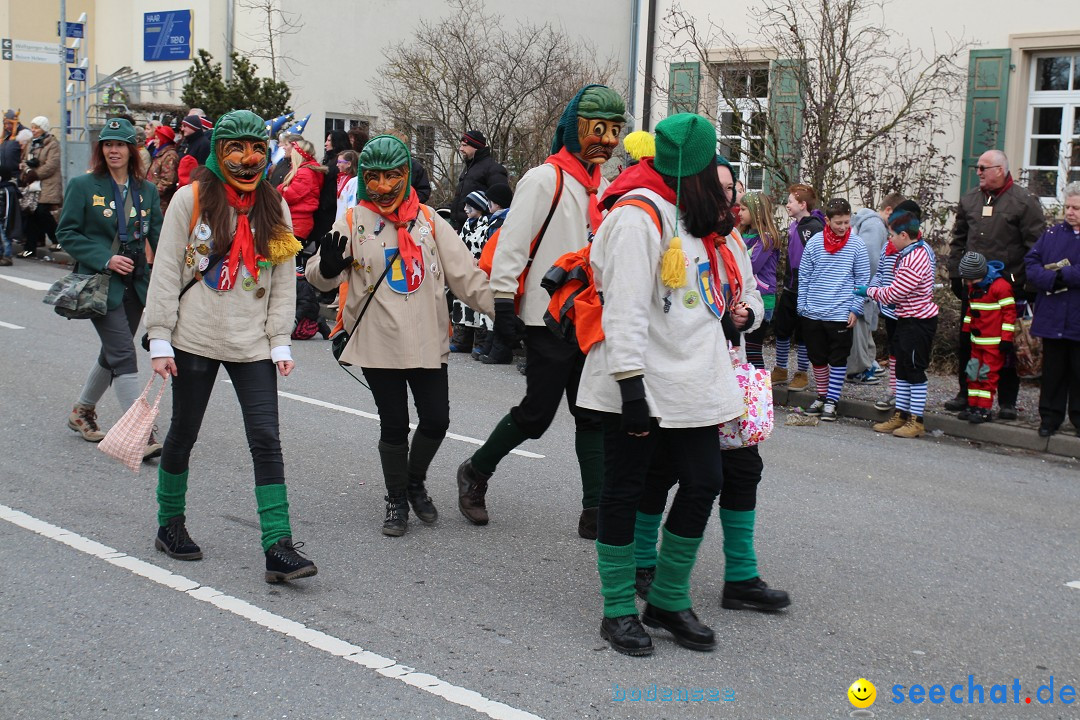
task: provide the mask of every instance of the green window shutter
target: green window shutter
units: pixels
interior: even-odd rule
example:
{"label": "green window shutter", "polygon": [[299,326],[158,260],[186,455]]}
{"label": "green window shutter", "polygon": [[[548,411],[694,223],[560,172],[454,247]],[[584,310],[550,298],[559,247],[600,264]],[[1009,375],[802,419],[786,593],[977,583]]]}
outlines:
{"label": "green window shutter", "polygon": [[778,172],[776,168],[784,168],[787,178],[799,178],[801,161],[800,148],[803,129],[803,97],[800,80],[803,61],[790,59],[779,59],[770,62],[769,113],[772,126],[776,128],[778,134],[768,145],[769,157],[765,167],[764,190],[770,197],[779,198],[785,193],[787,186],[785,176]]}
{"label": "green window shutter", "polygon": [[1011,65],[1011,52],[1008,48],[987,50],[973,50],[969,52],[968,89],[965,110],[965,124],[961,176],[961,195],[979,184],[975,168],[980,154],[991,149],[1004,150],[1007,102]]}
{"label": "green window shutter", "polygon": [[669,70],[669,94],[668,115],[685,112],[696,113],[698,109],[700,82],[700,63],[696,62],[670,63]]}

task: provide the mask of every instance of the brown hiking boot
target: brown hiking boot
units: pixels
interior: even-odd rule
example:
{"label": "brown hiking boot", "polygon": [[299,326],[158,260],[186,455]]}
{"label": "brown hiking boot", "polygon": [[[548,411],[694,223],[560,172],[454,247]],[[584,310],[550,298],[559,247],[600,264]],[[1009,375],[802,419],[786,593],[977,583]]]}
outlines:
{"label": "brown hiking boot", "polygon": [[904,438],[916,438],[925,435],[925,428],[922,419],[911,416],[902,427],[898,428],[892,432],[893,436]]}
{"label": "brown hiking boot", "polygon": [[99,442],[105,437],[105,433],[101,431],[96,421],[95,406],[76,404],[68,418],[68,426],[81,435],[84,440],[95,443]]}
{"label": "brown hiking boot", "polygon": [[904,426],[908,418],[904,418],[899,411],[895,411],[891,418],[885,421],[877,423],[873,425],[873,431],[881,433],[890,433]]}
{"label": "brown hiking boot", "polygon": [[[788,385],[789,390],[797,391],[804,390],[809,386],[809,380],[808,373],[804,371],[796,371]],[[822,392],[824,389],[820,387],[819,392]]]}
{"label": "brown hiking boot", "polygon": [[147,445],[144,451],[143,458],[144,461],[159,457],[162,451],[162,445],[156,437],[157,428],[155,424],[149,435]]}
{"label": "brown hiking boot", "polygon": [[786,384],[788,381],[788,372],[786,368],[774,367],[771,372],[771,383],[773,386]]}
{"label": "brown hiking boot", "polygon": [[457,479],[459,494],[459,509],[466,518],[475,525],[486,525],[489,520],[485,502],[485,496],[490,475],[486,475],[476,470],[472,465],[471,458],[460,464],[457,473]]}

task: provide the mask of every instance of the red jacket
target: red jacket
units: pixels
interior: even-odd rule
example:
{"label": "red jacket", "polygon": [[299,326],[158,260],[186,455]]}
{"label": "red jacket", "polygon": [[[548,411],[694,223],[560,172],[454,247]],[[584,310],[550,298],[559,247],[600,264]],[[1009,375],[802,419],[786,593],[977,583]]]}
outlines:
{"label": "red jacket", "polygon": [[290,209],[293,225],[293,234],[298,238],[307,239],[314,223],[313,214],[318,209],[321,189],[323,183],[325,179],[325,173],[319,172],[313,169],[314,163],[306,163],[299,168],[288,187],[283,185],[278,188]]}
{"label": "red jacket", "polygon": [[997,347],[1003,341],[1013,343],[1016,317],[1015,301],[1011,284],[1004,278],[998,277],[985,289],[976,284],[969,287],[969,313],[964,317],[962,332],[970,331],[972,345]]}

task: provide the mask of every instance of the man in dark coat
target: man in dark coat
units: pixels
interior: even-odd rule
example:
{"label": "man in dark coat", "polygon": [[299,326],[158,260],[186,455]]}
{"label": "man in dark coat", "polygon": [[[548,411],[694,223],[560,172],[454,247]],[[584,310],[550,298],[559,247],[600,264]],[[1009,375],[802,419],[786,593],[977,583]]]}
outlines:
{"label": "man in dark coat", "polygon": [[459,177],[456,196],[451,206],[451,225],[460,230],[466,219],[465,200],[469,193],[479,190],[484,193],[492,185],[500,183],[508,184],[508,175],[506,169],[493,158],[484,135],[480,130],[469,130],[462,135],[459,150],[465,161],[464,169]]}
{"label": "man in dark coat", "polygon": [[206,136],[200,116],[192,114],[184,118],[180,128],[183,138],[178,147],[178,151],[180,159],[178,167],[178,185],[182,187],[190,182],[191,173],[199,166],[205,165],[211,149],[209,138]]}

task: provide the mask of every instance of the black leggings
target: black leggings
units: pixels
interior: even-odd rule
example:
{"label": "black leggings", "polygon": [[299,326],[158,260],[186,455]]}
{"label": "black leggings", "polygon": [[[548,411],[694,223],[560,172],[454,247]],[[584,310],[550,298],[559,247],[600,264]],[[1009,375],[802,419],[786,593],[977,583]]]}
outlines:
{"label": "black leggings", "polygon": [[578,431],[598,431],[603,428],[599,413],[577,406],[576,401],[579,382],[585,358],[576,343],[569,343],[555,336],[547,327],[526,327],[525,347],[527,352],[526,377],[526,394],[522,401],[510,410],[510,416],[528,438],[536,439],[541,437],[553,421],[565,392],[567,403]]}
{"label": "black leggings", "polygon": [[174,349],[177,374],[172,381],[172,415],[170,427],[163,446],[160,464],[161,469],[171,474],[180,474],[188,470],[191,451],[197,440],[207,405],[214,386],[219,366],[224,365],[241,406],[246,435],[254,466],[256,486],[284,483],[284,467],[280,443],[276,367],[271,360],[248,362],[229,362],[216,360]]}
{"label": "black leggings", "polygon": [[[756,508],[757,487],[762,477],[763,465],[757,445],[721,451],[723,483],[719,498],[719,508],[736,511],[750,511]],[[653,464],[650,468],[638,510],[644,514],[662,514],[665,510],[670,489],[678,480],[673,467],[669,464],[659,465]]]}
{"label": "black leggings", "polygon": [[418,431],[432,440],[442,440],[449,428],[449,409],[447,365],[443,364],[439,369],[412,368],[408,369],[363,368],[361,369],[371,389],[380,417],[380,440],[389,445],[408,445],[409,415],[407,400],[407,388],[411,389],[418,418]]}
{"label": "black leggings", "polygon": [[647,476],[653,468],[669,468],[681,481],[665,526],[669,532],[684,538],[702,538],[715,499],[720,492],[723,482],[718,431],[716,426],[689,428],[660,428],[654,419],[648,436],[634,437],[620,429],[620,415],[605,414],[605,474],[598,515],[598,541],[607,545],[624,546],[633,543],[636,516],[646,485]]}

